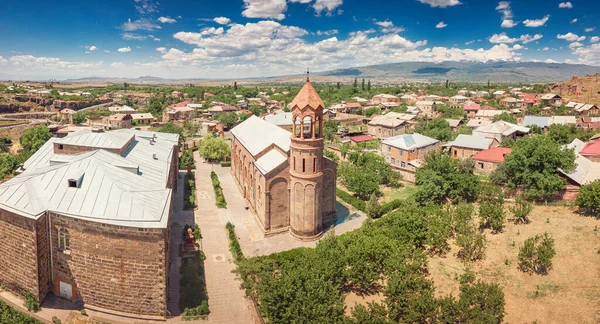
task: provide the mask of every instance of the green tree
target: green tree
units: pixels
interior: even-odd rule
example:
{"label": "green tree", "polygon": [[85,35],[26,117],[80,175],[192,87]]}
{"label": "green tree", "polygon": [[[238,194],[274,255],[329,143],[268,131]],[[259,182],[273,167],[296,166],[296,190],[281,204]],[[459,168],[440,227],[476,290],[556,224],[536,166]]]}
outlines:
{"label": "green tree", "polygon": [[358,82],[356,77],[354,81],[353,87],[356,88],[358,87]]}
{"label": "green tree", "polygon": [[433,282],[413,273],[409,273],[395,274],[391,275],[384,291],[385,301],[388,311],[389,317],[392,321],[402,323],[426,323],[430,322],[435,313],[436,304],[434,296]]}
{"label": "green tree", "polygon": [[239,117],[237,113],[235,112],[225,112],[218,114],[215,118],[216,120],[221,122],[224,126],[226,128],[231,128],[239,121]]}
{"label": "green tree", "polygon": [[514,115],[507,112],[504,112],[500,114],[495,116],[494,117],[492,121],[494,122],[499,121],[503,121],[508,122],[513,124],[517,124],[517,121],[515,116]]}
{"label": "green tree", "polygon": [[86,114],[82,112],[77,112],[72,115],[73,124],[78,125],[83,123],[86,119]]}
{"label": "green tree", "polygon": [[188,165],[192,168],[194,168],[193,150],[189,149],[191,150],[187,150],[183,151],[179,159],[179,167],[182,171],[183,170],[187,169]]}
{"label": "green tree", "polygon": [[9,137],[5,136],[0,136],[0,153],[5,153],[9,151],[12,144],[12,140]]}
{"label": "green tree", "polygon": [[377,107],[370,107],[365,110],[365,115],[366,117],[370,117],[375,114],[377,114],[377,115],[381,114],[381,109]]}
{"label": "green tree", "polygon": [[470,226],[462,233],[457,236],[456,243],[460,248],[457,256],[467,262],[475,261],[483,258],[485,252],[485,248],[486,240],[485,234],[480,232],[472,226]]}
{"label": "green tree", "polygon": [[502,231],[505,216],[503,208],[504,197],[500,188],[491,184],[486,184],[481,186],[480,196],[479,194],[480,205],[479,209],[480,223],[480,228],[490,228],[493,232],[497,233]]}
{"label": "green tree", "polygon": [[252,112],[255,116],[259,116],[264,113],[266,113],[266,108],[260,107],[262,106],[252,105],[248,110]]}
{"label": "green tree", "polygon": [[577,126],[571,126],[556,124],[552,124],[549,128],[548,136],[553,140],[558,143],[564,145],[572,142],[577,136]]}
{"label": "green tree", "polygon": [[336,162],[340,160],[339,159],[338,155],[333,152],[329,150],[325,150],[323,155],[328,158]]}
{"label": "green tree", "polygon": [[156,132],[168,133],[175,134],[179,135],[179,141],[181,145],[185,139],[183,133],[183,128],[171,122],[169,122],[164,124],[156,130],[158,131]]}
{"label": "green tree", "polygon": [[49,140],[52,136],[47,127],[42,125],[34,128],[28,129],[23,132],[19,140],[22,147],[25,152],[32,154],[34,153]]}
{"label": "green tree", "polygon": [[238,87],[237,88],[237,83],[238,82],[234,81],[234,85],[233,88],[234,86],[234,91],[237,91]]}
{"label": "green tree", "polygon": [[415,175],[415,183],[418,187],[414,197],[419,203],[423,205],[431,203],[436,204],[442,204],[449,200],[456,203],[462,201],[473,202],[477,196],[479,189],[479,182],[477,178],[473,173],[474,168],[474,164],[472,160],[468,160],[460,161],[452,159],[446,152],[436,151],[431,151],[425,155],[424,163],[422,167],[418,168]]}
{"label": "green tree", "polygon": [[204,158],[209,161],[220,161],[227,157],[231,154],[230,148],[226,141],[222,137],[218,136],[206,136],[202,141],[199,146],[199,154]]}
{"label": "green tree", "polygon": [[362,81],[361,88],[364,92],[365,88],[365,79],[363,78]]}
{"label": "green tree", "polygon": [[521,197],[518,197],[514,206],[512,206],[508,209],[513,213],[515,220],[515,224],[528,224],[530,221],[528,216],[531,211],[533,207],[532,204]]}
{"label": "green tree", "polygon": [[381,206],[378,201],[377,195],[374,192],[367,203],[366,211],[368,216],[371,218],[375,219],[380,217]]}
{"label": "green tree", "polygon": [[502,183],[506,183],[510,188],[520,187],[525,190],[524,194],[527,199],[544,200],[546,201],[555,197],[559,190],[565,189],[565,182],[561,180],[558,174],[558,168],[566,172],[571,172],[575,167],[575,153],[571,150],[563,150],[560,145],[547,136],[541,135],[535,135],[526,137],[514,143],[511,154],[506,157],[504,162],[491,174],[490,179],[497,184]]}
{"label": "green tree", "polygon": [[379,194],[379,189],[382,179],[376,172],[366,172],[362,168],[348,162],[340,164],[339,173],[342,179],[342,183],[352,192],[362,199],[365,200],[373,194]]}
{"label": "green tree", "polygon": [[16,168],[18,164],[18,162],[17,158],[9,154],[5,153],[0,153],[0,180],[4,179],[7,176],[12,174]]}
{"label": "green tree", "polygon": [[576,199],[576,204],[578,207],[580,213],[594,216],[598,217],[600,213],[600,180],[596,180],[581,187],[578,195]]}
{"label": "green tree", "polygon": [[434,138],[440,141],[449,141],[453,138],[452,130],[448,122],[443,118],[435,118],[426,124],[424,128],[416,128],[415,132]]}
{"label": "green tree", "polygon": [[533,272],[539,274],[547,274],[552,267],[552,259],[556,254],[554,247],[554,240],[547,232],[542,235],[538,235],[526,239],[523,246],[519,250],[518,258],[519,264],[519,268],[524,272]]}
{"label": "green tree", "polygon": [[367,91],[371,91],[371,82],[369,78],[367,86]]}
{"label": "green tree", "polygon": [[483,282],[479,280],[475,281],[475,277],[468,272],[460,278],[460,296],[458,301],[454,306],[452,312],[458,310],[456,319],[449,321],[441,321],[445,323],[492,323],[499,324],[503,322],[505,307],[505,301],[504,294],[501,287],[497,284],[491,284]]}

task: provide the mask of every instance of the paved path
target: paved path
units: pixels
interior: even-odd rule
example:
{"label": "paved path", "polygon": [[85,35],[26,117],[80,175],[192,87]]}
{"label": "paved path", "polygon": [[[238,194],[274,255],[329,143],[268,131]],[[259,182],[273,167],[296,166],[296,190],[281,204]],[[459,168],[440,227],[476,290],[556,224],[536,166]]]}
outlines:
{"label": "paved path", "polygon": [[200,227],[203,236],[202,247],[206,256],[205,267],[210,313],[207,323],[241,324],[252,323],[248,303],[245,297],[245,293],[241,288],[241,283],[231,271],[236,268],[229,250],[229,240],[225,230],[225,226],[229,219],[228,209],[218,209],[215,204],[215,197],[210,176],[213,165],[202,162],[195,151],[196,169],[196,180],[198,207],[195,213],[195,221]]}

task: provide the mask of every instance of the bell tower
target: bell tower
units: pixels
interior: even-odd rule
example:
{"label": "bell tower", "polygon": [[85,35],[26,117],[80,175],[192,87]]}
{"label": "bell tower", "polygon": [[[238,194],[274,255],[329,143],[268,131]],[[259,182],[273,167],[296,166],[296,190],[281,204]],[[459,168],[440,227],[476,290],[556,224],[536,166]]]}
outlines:
{"label": "bell tower", "polygon": [[317,239],[323,234],[323,216],[321,203],[323,188],[323,175],[322,168],[324,144],[322,134],[324,104],[318,94],[309,81],[308,71],[306,82],[291,104],[292,118],[293,123],[291,139],[290,155],[290,231],[292,235],[301,240],[308,241]]}

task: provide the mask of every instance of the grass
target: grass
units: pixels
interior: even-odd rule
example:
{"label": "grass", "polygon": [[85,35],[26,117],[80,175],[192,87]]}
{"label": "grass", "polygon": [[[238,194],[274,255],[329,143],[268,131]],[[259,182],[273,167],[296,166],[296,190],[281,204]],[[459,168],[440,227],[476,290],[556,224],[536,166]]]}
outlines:
{"label": "grass", "polygon": [[206,283],[204,266],[205,254],[200,250],[197,255],[193,257],[183,259],[180,271],[181,273],[180,286],[180,309],[184,310],[182,314],[182,320],[192,320],[205,319],[210,312],[208,305],[208,295],[206,287]]}
{"label": "grass", "polygon": [[414,195],[417,191],[417,187],[413,185],[406,184],[399,188],[384,188],[382,191],[384,195],[381,200],[383,202],[388,202],[397,199],[405,199],[410,197]]}
{"label": "grass", "polygon": [[542,284],[540,285],[536,285],[535,290],[527,294],[527,297],[532,299],[545,297],[549,295],[553,295],[557,293],[559,291],[559,287],[557,285],[551,284]]}
{"label": "grass", "polygon": [[7,324],[41,324],[41,322],[22,313],[16,310],[7,304],[0,300],[0,323]]}

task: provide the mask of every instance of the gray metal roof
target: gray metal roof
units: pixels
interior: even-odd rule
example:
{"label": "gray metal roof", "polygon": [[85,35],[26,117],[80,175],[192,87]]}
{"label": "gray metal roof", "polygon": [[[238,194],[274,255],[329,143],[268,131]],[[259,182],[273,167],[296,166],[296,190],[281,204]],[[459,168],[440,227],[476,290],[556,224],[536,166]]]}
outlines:
{"label": "gray metal roof", "polygon": [[66,137],[57,139],[54,142],[61,144],[66,144],[78,146],[92,147],[113,148],[122,148],[134,135],[130,133],[122,132],[93,132],[89,130],[81,130],[73,133]]}
{"label": "gray metal roof", "polygon": [[592,161],[576,153],[576,168],[573,172],[567,173],[559,168],[558,171],[575,182],[580,185],[584,185],[592,182],[596,180],[600,179],[600,163]]}
{"label": "gray metal roof", "polygon": [[267,153],[254,162],[255,165],[258,169],[263,175],[268,173],[287,161],[288,157],[276,149],[273,149]]}
{"label": "gray metal roof", "polygon": [[446,147],[455,147],[453,146],[459,147],[477,149],[481,150],[488,149],[492,145],[493,141],[492,139],[488,139],[484,137],[471,135],[459,134],[455,140],[444,145]]}
{"label": "gray metal roof", "polygon": [[386,139],[381,143],[383,144],[405,150],[411,150],[416,148],[420,148],[435,144],[439,142],[438,140],[416,133],[411,134],[405,134],[392,137]]}
{"label": "gray metal roof", "polygon": [[272,144],[276,145],[284,151],[288,153],[291,141],[291,133],[281,128],[253,115],[232,129],[231,133],[254,157]]}
{"label": "gray metal roof", "polygon": [[538,116],[525,116],[522,125],[525,126],[538,126],[544,128],[549,126],[550,124],[550,117]]}
{"label": "gray metal roof", "polygon": [[[151,144],[150,139],[154,133],[131,130],[119,130],[106,133],[95,133],[105,135],[118,132],[135,136],[135,141],[120,155],[100,149],[74,155],[54,154],[52,147],[56,139],[50,140],[24,164],[25,171],[14,178],[0,184],[0,208],[28,217],[35,218],[47,210],[76,218],[110,224],[135,227],[162,228],[166,227],[171,198],[171,189],[166,188],[174,146],[178,144],[178,135],[157,133],[157,140]],[[69,187],[68,179],[80,180],[77,188]]]}

